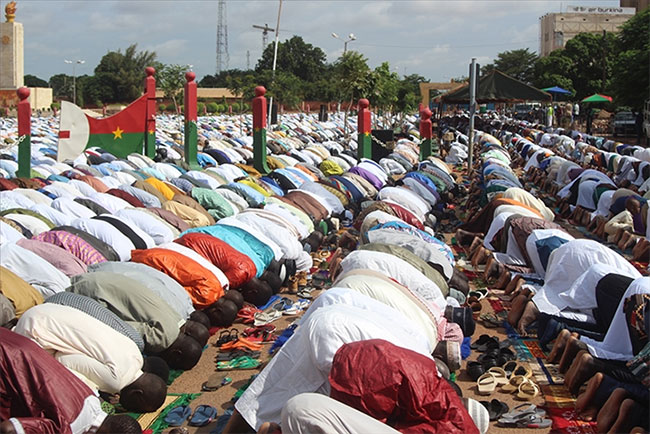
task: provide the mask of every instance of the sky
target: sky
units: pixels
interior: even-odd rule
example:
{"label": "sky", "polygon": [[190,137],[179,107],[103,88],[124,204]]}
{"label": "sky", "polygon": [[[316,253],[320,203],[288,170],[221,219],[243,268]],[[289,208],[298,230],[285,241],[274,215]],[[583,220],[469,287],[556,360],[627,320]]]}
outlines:
{"label": "sky", "polygon": [[[350,0],[283,0],[279,36],[281,41],[297,35],[325,52],[328,62],[334,62],[343,52],[343,41],[332,37],[332,31],[344,38],[352,32],[357,39],[348,44],[348,49],[362,53],[373,68],[387,60],[398,75],[419,74],[431,81],[445,81],[468,74],[468,65],[474,56],[481,65],[491,62],[499,52],[522,48],[539,51],[539,19],[543,14],[565,10],[568,5],[618,7],[619,1],[575,0],[566,1],[500,0],[451,1],[443,0],[354,1]],[[24,72],[47,80],[58,72],[72,75],[72,66],[63,60],[85,60],[84,64],[76,65],[76,75],[91,74],[103,55],[136,43],[139,50],[155,51],[161,63],[191,65],[199,78],[216,72],[216,41],[218,14],[217,0],[120,0],[82,0],[70,1],[17,0],[17,21],[24,25]],[[262,51],[262,33],[251,26],[267,24],[274,28],[277,21],[279,0],[226,0],[229,68],[247,69],[247,52],[250,52],[250,67],[254,68]],[[0,2],[3,14],[7,0]],[[269,44],[275,36],[269,33]]]}

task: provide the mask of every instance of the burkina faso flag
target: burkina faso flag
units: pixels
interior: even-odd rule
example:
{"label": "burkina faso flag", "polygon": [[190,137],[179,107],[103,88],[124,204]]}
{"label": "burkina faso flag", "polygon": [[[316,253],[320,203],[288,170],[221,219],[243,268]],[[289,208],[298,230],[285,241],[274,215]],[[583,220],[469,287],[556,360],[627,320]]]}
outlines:
{"label": "burkina faso flag", "polygon": [[87,148],[92,147],[99,147],[118,157],[125,157],[134,152],[142,153],[146,128],[146,111],[147,99],[145,94],[115,115],[104,118],[94,118],[84,113],[80,107],[68,102],[62,102],[57,160],[62,161],[75,158]]}

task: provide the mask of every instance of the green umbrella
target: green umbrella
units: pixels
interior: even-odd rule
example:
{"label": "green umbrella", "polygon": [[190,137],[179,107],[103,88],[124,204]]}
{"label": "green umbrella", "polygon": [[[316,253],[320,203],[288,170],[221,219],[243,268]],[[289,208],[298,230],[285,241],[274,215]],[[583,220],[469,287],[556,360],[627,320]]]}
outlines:
{"label": "green umbrella", "polygon": [[613,98],[609,96],[600,94],[594,94],[582,100],[582,102],[612,102]]}

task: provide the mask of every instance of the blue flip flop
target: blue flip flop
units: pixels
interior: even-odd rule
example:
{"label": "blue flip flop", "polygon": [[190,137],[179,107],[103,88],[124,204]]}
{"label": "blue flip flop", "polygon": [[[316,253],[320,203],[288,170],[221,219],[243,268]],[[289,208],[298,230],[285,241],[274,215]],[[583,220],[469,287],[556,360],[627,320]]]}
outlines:
{"label": "blue flip flop", "polygon": [[192,412],[191,408],[188,406],[178,406],[169,411],[163,420],[170,426],[174,426],[174,427],[182,425],[187,419],[191,416]]}
{"label": "blue flip flop", "polygon": [[189,422],[189,426],[195,426],[200,427],[206,425],[216,418],[217,414],[217,408],[207,405],[199,405],[195,410]]}

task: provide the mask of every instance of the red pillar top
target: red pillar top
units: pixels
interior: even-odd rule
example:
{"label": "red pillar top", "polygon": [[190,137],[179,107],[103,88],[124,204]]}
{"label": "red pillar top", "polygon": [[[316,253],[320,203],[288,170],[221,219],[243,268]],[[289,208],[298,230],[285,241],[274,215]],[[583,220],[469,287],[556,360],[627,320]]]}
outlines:
{"label": "red pillar top", "polygon": [[150,66],[145,68],[146,77],[145,80],[145,93],[147,96],[147,108],[146,129],[149,134],[155,134],[156,127],[155,124],[156,102],[155,97],[156,89],[155,68]]}
{"label": "red pillar top", "polygon": [[363,98],[358,101],[358,130],[359,134],[364,134],[369,135],[371,132],[371,117],[370,110],[368,110],[369,104],[370,106],[368,99]]}
{"label": "red pillar top", "polygon": [[186,80],[184,96],[184,101],[185,121],[197,121],[197,85],[195,81],[196,75],[193,71],[186,71],[185,76]]}
{"label": "red pillar top", "polygon": [[253,127],[256,132],[260,130],[266,128],[267,108],[267,102],[265,96],[266,90],[264,86],[257,86],[254,91],[255,92],[255,96],[252,101],[253,121]]}
{"label": "red pillar top", "polygon": [[420,137],[422,139],[432,139],[432,123],[431,119],[432,113],[429,108],[425,108],[421,113],[420,126],[419,125]]}
{"label": "red pillar top", "polygon": [[20,100],[17,106],[18,126],[18,132],[19,136],[27,135],[31,135],[31,108],[28,99],[30,95],[30,89],[26,87],[20,87],[16,92],[19,99]]}

